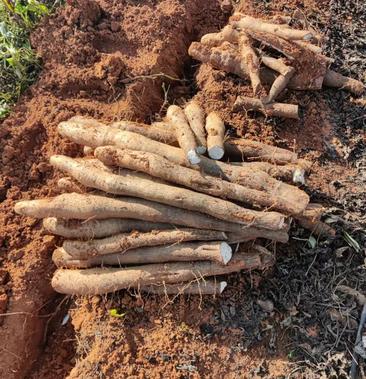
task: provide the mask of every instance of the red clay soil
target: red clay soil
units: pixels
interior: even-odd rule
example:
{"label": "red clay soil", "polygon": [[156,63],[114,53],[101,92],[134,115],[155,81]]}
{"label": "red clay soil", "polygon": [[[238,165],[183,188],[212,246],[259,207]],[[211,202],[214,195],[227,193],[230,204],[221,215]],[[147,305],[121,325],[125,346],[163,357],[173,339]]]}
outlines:
{"label": "red clay soil", "polygon": [[[235,378],[247,376],[266,357],[272,376],[285,375],[289,370],[286,354],[286,335],[277,340],[281,353],[271,358],[261,346],[248,353],[242,345],[242,331],[234,328],[211,334],[202,332],[204,325],[214,324],[215,300],[202,302],[196,297],[188,299],[181,297],[170,303],[158,297],[140,298],[124,293],[106,298],[78,298],[72,303],[71,320],[61,326],[61,321],[68,310],[50,287],[50,279],[54,270],[50,254],[60,242],[57,238],[43,235],[39,221],[16,215],[13,210],[16,201],[51,196],[56,193],[55,184],[58,177],[47,161],[52,154],[79,155],[81,148],[60,138],[56,132],[56,124],[75,115],[88,115],[107,122],[123,119],[147,121],[161,117],[167,100],[181,101],[188,96],[191,83],[182,80],[191,62],[187,54],[188,44],[206,33],[216,31],[225,25],[229,16],[227,2],[190,0],[136,1],[76,0],[70,2],[42,24],[32,35],[32,44],[43,60],[44,69],[37,83],[25,93],[12,113],[0,126],[1,145],[0,216],[1,239],[0,250],[0,313],[7,313],[6,317],[0,316],[0,378],[80,378],[211,378]],[[250,87],[234,77],[202,65],[197,72],[196,79],[199,91],[196,97],[207,110],[218,110],[229,126],[235,128],[240,135],[295,149],[306,148],[310,157],[318,158],[325,148],[322,139],[332,139],[332,126],[328,118],[328,111],[319,94],[291,95],[304,106],[305,118],[300,122],[287,121],[277,125],[260,118],[249,118],[245,115],[232,113],[231,106],[237,94],[247,94]],[[339,177],[352,174],[346,167],[333,165],[331,170],[318,167],[316,171],[319,175],[311,183],[315,188],[329,193],[326,187],[336,172]],[[126,315],[123,319],[109,317],[108,309],[119,306]],[[246,2],[241,8],[256,15],[263,10],[254,8],[252,2]],[[228,289],[228,299],[234,292],[244,296],[240,280],[235,289]],[[289,7],[295,7],[298,1],[287,1]],[[309,9],[316,2],[306,2]],[[45,334],[49,338],[44,346]]]}

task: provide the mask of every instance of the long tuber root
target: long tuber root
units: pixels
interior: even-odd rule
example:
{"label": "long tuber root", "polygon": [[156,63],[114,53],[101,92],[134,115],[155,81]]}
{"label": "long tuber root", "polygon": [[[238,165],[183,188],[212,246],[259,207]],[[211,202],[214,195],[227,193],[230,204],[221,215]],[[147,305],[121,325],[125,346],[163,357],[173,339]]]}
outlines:
{"label": "long tuber root", "polygon": [[100,238],[120,233],[133,231],[146,232],[153,230],[174,228],[170,224],[158,223],[129,219],[120,219],[116,218],[112,219],[86,220],[88,221],[72,220],[67,220],[54,217],[48,217],[43,220],[43,227],[47,232],[71,239],[80,239],[89,240],[95,238]]}
{"label": "long tuber root", "polygon": [[328,69],[324,78],[324,85],[331,87],[344,89],[354,94],[359,96],[364,92],[365,88],[364,84],[360,81],[344,76],[336,72]]}
{"label": "long tuber root", "polygon": [[71,178],[69,177],[62,177],[64,178],[60,178],[57,183],[57,187],[60,191],[61,192],[70,192],[81,193],[85,192],[83,188],[76,182]]}
{"label": "long tuber root", "polygon": [[96,239],[87,241],[65,240],[62,246],[66,253],[75,258],[82,259],[86,259],[91,256],[111,254],[117,252],[123,252],[128,250],[146,246],[155,246],[179,243],[189,241],[216,241],[228,239],[224,232],[203,230],[199,229],[183,229],[177,230],[156,230],[144,233],[137,232],[127,233],[123,233],[100,239]]}
{"label": "long tuber root", "polygon": [[206,122],[205,126],[207,133],[207,145],[208,153],[209,157],[215,160],[221,159],[224,155],[224,147],[225,127],[224,123],[221,118],[217,112],[210,112],[206,118]]}
{"label": "long tuber root", "polygon": [[63,248],[59,248],[54,251],[52,258],[57,267],[62,268],[88,268],[108,265],[113,266],[147,264],[169,262],[206,261],[206,260],[215,262],[226,265],[232,257],[232,248],[225,242],[216,241],[212,242],[184,242],[177,244],[135,248],[126,252],[86,257],[80,259],[71,255]]}
{"label": "long tuber root", "polygon": [[230,23],[234,28],[244,30],[250,30],[258,32],[268,33],[273,34],[285,39],[290,40],[303,40],[307,41],[312,39],[313,35],[310,31],[304,30],[298,30],[290,28],[286,25],[285,27],[281,25],[268,23],[250,16],[245,16],[235,13]]}
{"label": "long tuber root", "polygon": [[291,163],[296,163],[298,159],[298,155],[295,153],[288,150],[258,142],[245,139],[239,139],[231,138],[226,141],[225,146],[226,151],[229,156],[239,159],[243,160],[246,158],[252,160],[261,160],[270,162],[281,165]]}
{"label": "long tuber root", "polygon": [[[86,127],[74,122],[70,123],[64,122],[59,125],[59,133],[77,143],[89,145],[95,147],[99,146],[114,145],[123,148],[140,151],[141,150],[158,154],[177,164],[187,166],[185,155],[181,149],[151,140],[141,135],[129,132],[124,132],[106,127]],[[256,172],[222,162],[209,159],[205,157],[201,157],[201,161],[199,167],[208,174],[214,176],[254,189],[262,190],[274,196],[279,196],[294,207],[294,213],[298,213],[303,211],[308,203],[308,196],[301,191],[294,187],[271,178],[268,174],[260,171]],[[198,169],[194,164],[192,168]]]}
{"label": "long tuber root", "polygon": [[245,63],[245,65],[248,69],[248,72],[252,87],[254,96],[258,95],[263,89],[260,78],[260,61],[253,48],[251,39],[245,32],[241,32],[238,39],[239,51],[242,58]]}
{"label": "long tuber root", "polygon": [[185,106],[184,111],[185,115],[194,134],[197,141],[197,151],[199,154],[203,154],[207,151],[207,146],[205,128],[205,115],[203,110],[196,101],[191,101]]}
{"label": "long tuber root", "polygon": [[138,288],[149,285],[163,283],[171,284],[190,281],[200,278],[231,273],[243,270],[250,270],[258,268],[265,268],[274,262],[272,257],[256,250],[246,253],[237,253],[227,265],[209,262],[154,264],[124,268],[98,268],[82,270],[70,270],[58,269],[52,279],[52,286],[57,292],[72,295],[89,295],[104,294],[126,288]]}
{"label": "long tuber root", "polygon": [[174,127],[177,139],[180,146],[184,152],[187,158],[188,162],[194,165],[200,163],[200,158],[197,154],[197,145],[194,134],[191,128],[188,123],[183,110],[179,107],[175,105],[172,105],[168,108],[166,117],[169,123]]}
{"label": "long tuber root", "polygon": [[286,181],[302,184],[305,184],[305,173],[307,166],[304,168],[299,164],[289,164],[280,166],[266,162],[232,162],[231,164],[250,169],[255,170],[260,170],[266,173],[275,178],[282,179]]}
{"label": "long tuber root", "polygon": [[97,168],[89,169],[87,165],[84,163],[65,156],[52,156],[50,161],[53,166],[65,172],[73,177],[85,186],[95,188],[108,193],[137,197],[177,207],[194,211],[202,212],[222,220],[235,222],[247,225],[255,226],[273,230],[282,229],[284,222],[284,216],[279,213],[273,212],[261,212],[246,209],[230,202],[207,195],[194,192],[190,190],[161,183],[157,183],[152,180],[143,179],[139,174],[136,178],[132,172],[130,175],[119,175],[111,174]]}
{"label": "long tuber root", "polygon": [[[90,195],[72,193],[60,195],[54,198],[28,201],[21,201],[16,204],[14,208],[17,213],[22,215],[36,218],[57,217],[57,218],[87,220],[94,219],[123,218],[130,218],[134,219],[173,224],[202,229],[226,231],[239,232],[243,231],[243,225],[223,221],[210,217],[198,212],[194,212],[153,202],[135,198],[109,198],[104,196]],[[252,228],[245,228],[246,231]]]}
{"label": "long tuber root", "polygon": [[203,280],[196,280],[192,282],[177,284],[153,285],[140,287],[139,290],[145,292],[152,294],[165,295],[175,295],[179,294],[190,295],[220,295],[224,291],[227,286],[227,281]]}
{"label": "long tuber root", "polygon": [[[188,187],[200,192],[206,193],[210,195],[235,200],[253,205],[257,205],[290,214],[293,212],[293,205],[275,195],[271,195],[263,191],[259,191],[203,174],[201,172],[177,165],[156,154],[149,153],[116,148],[111,146],[97,148],[95,151],[95,156],[107,165],[118,166],[132,170],[146,173],[154,177],[160,178],[170,182]],[[246,163],[251,167],[261,170],[265,169],[275,171],[277,167],[281,174],[287,174],[289,170],[292,176],[296,169],[288,170],[280,168],[288,166],[277,166],[271,165],[265,162]]]}
{"label": "long tuber root", "polygon": [[233,107],[234,111],[238,111],[244,109],[248,111],[251,110],[260,111],[266,115],[270,116],[274,116],[293,119],[299,119],[298,106],[299,105],[281,103],[277,103],[263,104],[262,100],[242,96],[238,96],[235,102]]}

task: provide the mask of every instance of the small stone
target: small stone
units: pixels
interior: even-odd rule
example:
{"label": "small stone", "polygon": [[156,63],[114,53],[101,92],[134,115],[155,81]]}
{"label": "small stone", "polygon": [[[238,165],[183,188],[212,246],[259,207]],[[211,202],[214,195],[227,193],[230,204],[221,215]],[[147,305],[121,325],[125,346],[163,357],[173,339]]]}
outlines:
{"label": "small stone", "polygon": [[120,30],[120,24],[117,22],[113,21],[112,20],[110,28],[112,30],[110,31],[117,32]]}
{"label": "small stone", "polygon": [[258,299],[257,302],[258,305],[265,311],[269,313],[271,313],[273,311],[274,307],[273,302],[269,300],[262,300]]}

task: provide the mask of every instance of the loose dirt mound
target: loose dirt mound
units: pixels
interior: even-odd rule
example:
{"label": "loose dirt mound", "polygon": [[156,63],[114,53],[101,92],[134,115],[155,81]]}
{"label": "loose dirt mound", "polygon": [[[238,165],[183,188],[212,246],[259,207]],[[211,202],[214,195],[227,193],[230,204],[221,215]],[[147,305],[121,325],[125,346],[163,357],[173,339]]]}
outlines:
{"label": "loose dirt mound", "polygon": [[[206,109],[219,111],[227,123],[240,135],[296,149],[306,156],[318,159],[308,190],[322,200],[336,196],[343,201],[335,182],[340,182],[347,193],[360,194],[362,184],[352,184],[353,171],[343,160],[346,153],[354,160],[360,147],[359,136],[350,133],[346,141],[353,144],[345,151],[345,140],[334,117],[333,98],[337,96],[337,108],[347,101],[349,112],[360,106],[333,92],[291,94],[304,108],[303,122],[278,122],[232,113],[231,108],[236,95],[248,93],[249,86],[236,78],[202,65],[196,73],[187,54],[188,44],[206,33],[216,31],[226,24],[229,15],[219,1],[171,0],[138,2],[129,0],[116,2],[78,0],[60,10],[33,33],[32,43],[44,61],[44,69],[38,82],[23,97],[12,114],[0,127],[2,166],[0,185],[1,268],[0,275],[0,311],[10,314],[0,319],[1,378],[21,378],[34,366],[31,378],[66,377],[73,366],[70,378],[118,377],[179,378],[188,377],[241,377],[266,372],[272,377],[290,372],[286,358],[288,338],[283,330],[268,333],[285,318],[285,313],[270,315],[252,301],[260,296],[258,291],[262,278],[255,275],[251,278],[233,276],[229,290],[221,301],[179,298],[172,302],[156,297],[144,299],[125,293],[106,298],[78,299],[72,306],[72,320],[77,336],[70,325],[60,326],[68,304],[54,294],[49,284],[54,268],[49,256],[59,242],[56,238],[43,235],[38,222],[15,215],[13,207],[16,200],[54,195],[57,177],[48,163],[51,154],[79,155],[80,148],[60,138],[55,132],[56,124],[74,115],[88,115],[107,122],[124,118],[145,121],[160,117],[167,102],[179,102],[200,90],[196,97]],[[296,8],[295,1],[277,2],[271,8],[262,2],[248,1],[243,4],[241,9],[253,15],[264,14]],[[123,320],[111,318],[107,311],[115,307],[127,314]],[[45,352],[34,367],[47,331],[50,336]],[[247,347],[262,337],[265,341],[248,355]],[[303,11],[308,14],[314,13],[315,5],[309,1]],[[268,355],[267,346],[278,352],[273,356]],[[301,249],[298,244],[283,253]],[[259,365],[266,358],[266,366]]]}

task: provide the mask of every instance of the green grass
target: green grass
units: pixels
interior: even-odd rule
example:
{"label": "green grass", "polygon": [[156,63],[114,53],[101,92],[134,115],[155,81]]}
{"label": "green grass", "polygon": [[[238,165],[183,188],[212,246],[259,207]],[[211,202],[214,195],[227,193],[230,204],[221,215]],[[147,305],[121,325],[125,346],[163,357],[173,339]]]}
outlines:
{"label": "green grass", "polygon": [[41,68],[40,61],[31,47],[29,39],[29,34],[42,17],[48,15],[57,4],[59,2],[43,2],[35,0],[0,0],[0,119],[6,117],[9,113],[12,105],[16,102],[23,91],[31,84],[35,81]]}

